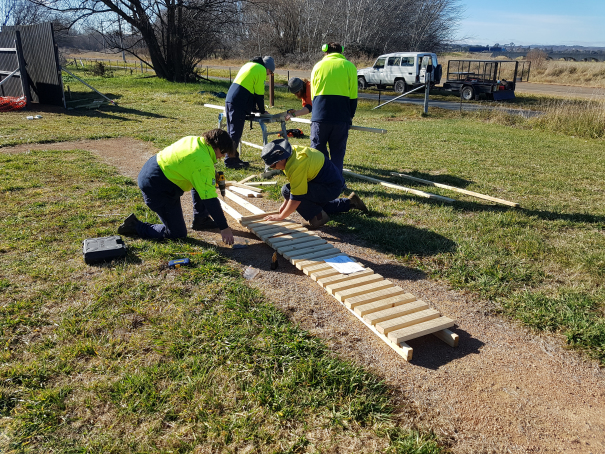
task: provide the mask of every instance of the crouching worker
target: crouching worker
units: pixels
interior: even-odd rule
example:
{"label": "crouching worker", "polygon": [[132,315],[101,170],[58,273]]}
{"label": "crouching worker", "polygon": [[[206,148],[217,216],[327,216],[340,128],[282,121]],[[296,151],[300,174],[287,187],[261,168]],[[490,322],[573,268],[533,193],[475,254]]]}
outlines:
{"label": "crouching worker", "polygon": [[131,235],[136,234],[142,238],[169,239],[183,238],[187,236],[187,229],[183,215],[180,200],[185,191],[192,190],[194,220],[191,229],[198,230],[219,228],[224,243],[232,245],[234,241],[233,234],[228,225],[216,193],[214,164],[221,158],[234,155],[235,151],[234,143],[226,131],[219,129],[214,129],[204,133],[201,137],[193,136],[185,137],[164,149],[145,163],[138,176],[138,184],[147,206],[158,215],[163,224],[150,224],[138,220],[134,214],[130,215],[118,229],[118,234]]}
{"label": "crouching worker", "polygon": [[329,214],[347,212],[352,209],[369,212],[362,200],[354,192],[347,198],[338,198],[344,185],[344,180],[341,173],[331,161],[321,152],[310,147],[291,145],[284,139],[279,139],[268,143],[263,148],[261,156],[266,165],[274,169],[283,170],[289,182],[282,187],[282,194],[285,199],[280,208],[279,214],[266,216],[264,220],[276,221],[285,219],[296,210],[306,221],[303,225],[314,230],[329,221]]}

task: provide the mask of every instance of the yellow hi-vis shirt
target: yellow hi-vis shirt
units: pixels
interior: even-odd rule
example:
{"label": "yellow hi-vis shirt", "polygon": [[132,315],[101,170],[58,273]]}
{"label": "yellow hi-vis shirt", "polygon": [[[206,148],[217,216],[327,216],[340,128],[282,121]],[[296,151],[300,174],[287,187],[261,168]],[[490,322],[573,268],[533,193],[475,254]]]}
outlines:
{"label": "yellow hi-vis shirt", "polygon": [[234,81],[237,84],[248,90],[251,93],[257,95],[264,95],[265,86],[265,82],[267,74],[266,69],[263,65],[253,62],[249,62],[241,67]]}
{"label": "yellow hi-vis shirt", "polygon": [[308,187],[307,183],[315,178],[323,167],[325,160],[324,154],[317,150],[309,147],[297,145],[291,145],[293,152],[291,156],[287,160],[284,172],[290,184],[290,192],[292,196],[305,195],[308,191]]}
{"label": "yellow hi-vis shirt", "polygon": [[157,161],[165,176],[184,191],[188,191],[195,188],[202,200],[217,197],[214,165],[217,161],[216,155],[212,147],[207,144],[204,138],[195,136],[188,136],[181,139],[159,152],[157,156]]}

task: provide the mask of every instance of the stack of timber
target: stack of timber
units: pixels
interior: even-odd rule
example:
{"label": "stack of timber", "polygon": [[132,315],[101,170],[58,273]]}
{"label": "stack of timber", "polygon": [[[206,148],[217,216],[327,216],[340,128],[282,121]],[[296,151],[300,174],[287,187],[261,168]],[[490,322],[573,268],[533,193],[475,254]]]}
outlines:
{"label": "stack of timber", "polygon": [[458,343],[458,335],[447,329],[454,325],[455,321],[430,308],[427,303],[421,300],[369,268],[350,274],[342,274],[324,260],[347,255],[313,232],[292,220],[274,221],[266,221],[262,219],[268,214],[241,197],[231,193],[228,197],[230,202],[235,202],[253,214],[244,216],[234,208],[221,200],[225,212],[256,235],[323,288],[396,352],[406,360],[411,360],[413,349],[405,342],[431,333],[454,348]]}

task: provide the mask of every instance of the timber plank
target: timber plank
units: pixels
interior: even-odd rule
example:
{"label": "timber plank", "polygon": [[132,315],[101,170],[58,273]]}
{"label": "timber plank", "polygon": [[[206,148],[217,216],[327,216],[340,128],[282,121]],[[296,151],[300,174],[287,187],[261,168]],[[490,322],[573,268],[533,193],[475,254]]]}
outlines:
{"label": "timber plank", "polygon": [[439,312],[433,309],[428,309],[421,311],[377,323],[376,326],[377,330],[382,334],[388,334],[389,332],[399,330],[409,326],[424,322],[441,316]]}
{"label": "timber plank", "polygon": [[288,253],[288,252],[284,253],[283,256],[288,259],[294,259],[303,257],[309,254],[312,254],[320,251],[335,248],[331,244],[327,243],[321,245],[309,247],[304,249],[302,249]]}
{"label": "timber plank", "polygon": [[233,208],[225,203],[225,202],[219,199],[219,202],[224,212],[230,215],[234,220],[239,221],[242,219],[242,215]]}
{"label": "timber plank", "polygon": [[398,317],[430,309],[427,303],[421,300],[418,300],[413,302],[397,306],[368,314],[363,318],[369,323],[373,325]]}
{"label": "timber plank", "polygon": [[279,214],[279,211],[270,211],[272,212],[267,212],[259,214],[252,215],[242,216],[240,220],[240,224],[245,226],[250,223],[253,222],[258,221],[258,220],[270,215]]}
{"label": "timber plank", "polygon": [[354,308],[355,313],[363,317],[369,314],[413,302],[417,300],[415,296],[409,293],[405,293],[394,296],[388,297],[372,302],[360,305]]}
{"label": "timber plank", "polygon": [[248,185],[239,183],[234,181],[227,181],[226,183],[226,187],[228,188],[232,186],[238,187],[258,192],[259,192],[263,191],[261,190],[263,189],[254,187]]}
{"label": "timber plank", "polygon": [[323,261],[318,264],[307,267],[303,270],[304,273],[310,276],[312,276],[316,273],[323,271],[327,271],[332,270],[336,271],[333,267],[326,263],[326,262]]}
{"label": "timber plank", "polygon": [[255,232],[255,234],[264,240],[273,236],[277,234],[289,234],[294,233],[298,231],[302,231],[307,230],[303,227],[299,225],[297,226],[278,226],[274,228],[265,230],[261,232]]}
{"label": "timber plank", "polygon": [[290,234],[286,234],[277,236],[273,236],[268,239],[272,245],[276,245],[283,242],[287,242],[291,240],[296,239],[307,237],[318,237],[317,232],[299,230],[294,233]]}
{"label": "timber plank", "polygon": [[425,322],[410,326],[400,330],[393,331],[388,334],[388,339],[392,342],[397,344],[419,337],[446,329],[452,327],[455,323],[455,321],[447,317],[439,317]]}
{"label": "timber plank", "polygon": [[233,201],[254,214],[264,214],[265,212],[261,209],[250,203],[246,200],[227,189],[225,192],[225,197],[226,197]]}
{"label": "timber plank", "polygon": [[383,280],[370,284],[361,286],[354,289],[349,289],[337,292],[334,295],[339,302],[345,302],[349,299],[354,297],[381,290],[395,286],[391,281],[387,280]]}
{"label": "timber plank", "polygon": [[231,186],[230,185],[229,190],[233,192],[248,198],[259,198],[263,197],[263,194],[259,192],[251,190],[247,188],[243,188],[238,186]]}
{"label": "timber plank", "polygon": [[263,232],[263,231],[278,227],[290,227],[299,226],[300,224],[290,221],[264,221],[262,222],[248,224],[246,227],[254,232]]}
{"label": "timber plank", "polygon": [[358,306],[366,304],[380,300],[398,295],[404,294],[405,292],[402,288],[397,286],[392,287],[388,288],[377,291],[372,291],[366,294],[360,295],[355,297],[349,298],[344,302],[346,307],[350,309],[354,309]]}
{"label": "timber plank", "polygon": [[297,260],[293,263],[298,269],[302,270],[306,267],[315,265],[325,263],[325,259],[342,256],[347,256],[339,250],[334,251],[336,252],[331,253],[326,256],[317,257],[313,257],[307,260]]}
{"label": "timber plank", "polygon": [[337,273],[336,275],[326,276],[322,276],[321,278],[316,280],[319,285],[325,288],[330,285],[338,284],[346,281],[350,281],[369,276],[374,275],[374,271],[370,269],[367,269],[354,273],[346,274]]}
{"label": "timber plank", "polygon": [[311,241],[315,241],[320,240],[324,242],[322,243],[327,243],[327,241],[319,236],[315,236],[309,235],[308,237],[296,238],[289,241],[281,242],[273,247],[280,248],[284,248],[304,244]]}
{"label": "timber plank", "polygon": [[320,238],[314,238],[316,239],[311,239],[304,242],[291,245],[288,242],[286,245],[276,248],[279,254],[283,254],[286,252],[291,252],[297,250],[301,250],[309,247],[318,246],[324,244],[328,242]]}
{"label": "timber plank", "polygon": [[[335,275],[340,274],[334,267],[327,263],[325,264],[328,266],[314,270],[310,273],[304,272],[307,274],[315,281]],[[354,262],[357,264],[363,266],[360,262]],[[369,271],[369,268],[364,269]],[[349,275],[355,274],[354,272]],[[358,277],[361,275],[357,275]]]}
{"label": "timber plank", "polygon": [[433,332],[432,334],[452,347],[457,347],[459,340],[459,336],[455,333],[448,329],[444,329],[439,331]]}
{"label": "timber plank", "polygon": [[300,261],[303,261],[315,259],[320,259],[324,260],[326,258],[330,257],[334,253],[341,253],[341,251],[336,248],[328,249],[317,252],[307,255],[305,255],[299,258],[294,258],[290,259],[290,262],[295,265]]}
{"label": "timber plank", "polygon": [[374,283],[379,282],[384,280],[383,276],[379,274],[371,274],[365,276],[344,281],[324,286],[324,287],[329,294],[333,294],[357,287],[367,285]]}

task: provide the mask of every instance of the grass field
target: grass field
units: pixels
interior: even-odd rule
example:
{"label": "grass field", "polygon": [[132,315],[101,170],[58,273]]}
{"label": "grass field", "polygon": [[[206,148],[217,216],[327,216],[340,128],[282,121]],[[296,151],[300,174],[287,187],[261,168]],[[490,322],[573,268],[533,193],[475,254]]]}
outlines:
{"label": "grass field", "polygon": [[[294,327],[259,293],[251,290],[209,245],[193,240],[161,243],[134,240],[127,261],[114,267],[87,267],[81,262],[81,239],[112,234],[122,217],[132,210],[142,216],[148,215],[134,183],[94,161],[90,155],[76,150],[67,153],[40,152],[18,155],[0,154],[0,252],[0,316],[2,348],[0,425],[11,441],[0,439],[0,450],[19,452],[203,452],[201,445],[229,452],[332,452],[342,443],[363,439],[391,452],[438,452],[432,436],[408,431],[398,409],[392,407],[388,390],[375,376],[332,357],[318,341]],[[368,203],[371,214],[346,213],[331,221],[332,226],[351,232],[408,267],[414,267],[457,288],[493,302],[494,309],[534,329],[562,334],[570,345],[605,363],[605,330],[603,277],[605,273],[605,194],[601,188],[605,165],[605,140],[580,137],[525,121],[518,123],[484,115],[433,110],[425,118],[418,107],[391,104],[378,111],[361,102],[354,124],[389,129],[384,137],[351,131],[345,166],[356,172],[424,190],[389,174],[398,171],[521,203],[517,210],[435,188],[429,191],[458,199],[451,205],[431,202],[384,187],[351,179],[346,183]],[[2,114],[0,146],[90,138],[129,137],[150,141],[160,148],[185,135],[200,133],[216,126],[217,111],[203,108],[203,102],[222,103],[209,93],[227,90],[227,83],[175,84],[149,77],[86,78],[119,102],[119,107],[43,114],[43,120],[27,121],[23,112]],[[185,273],[164,270],[161,264],[185,251],[204,252],[199,266]],[[300,104],[290,95],[277,91],[275,113]],[[258,151],[245,148],[245,156],[260,170]],[[260,129],[245,132],[246,140],[261,143]],[[227,172],[230,180],[245,176],[243,172]],[[68,78],[64,81],[75,91],[76,83]]]}

